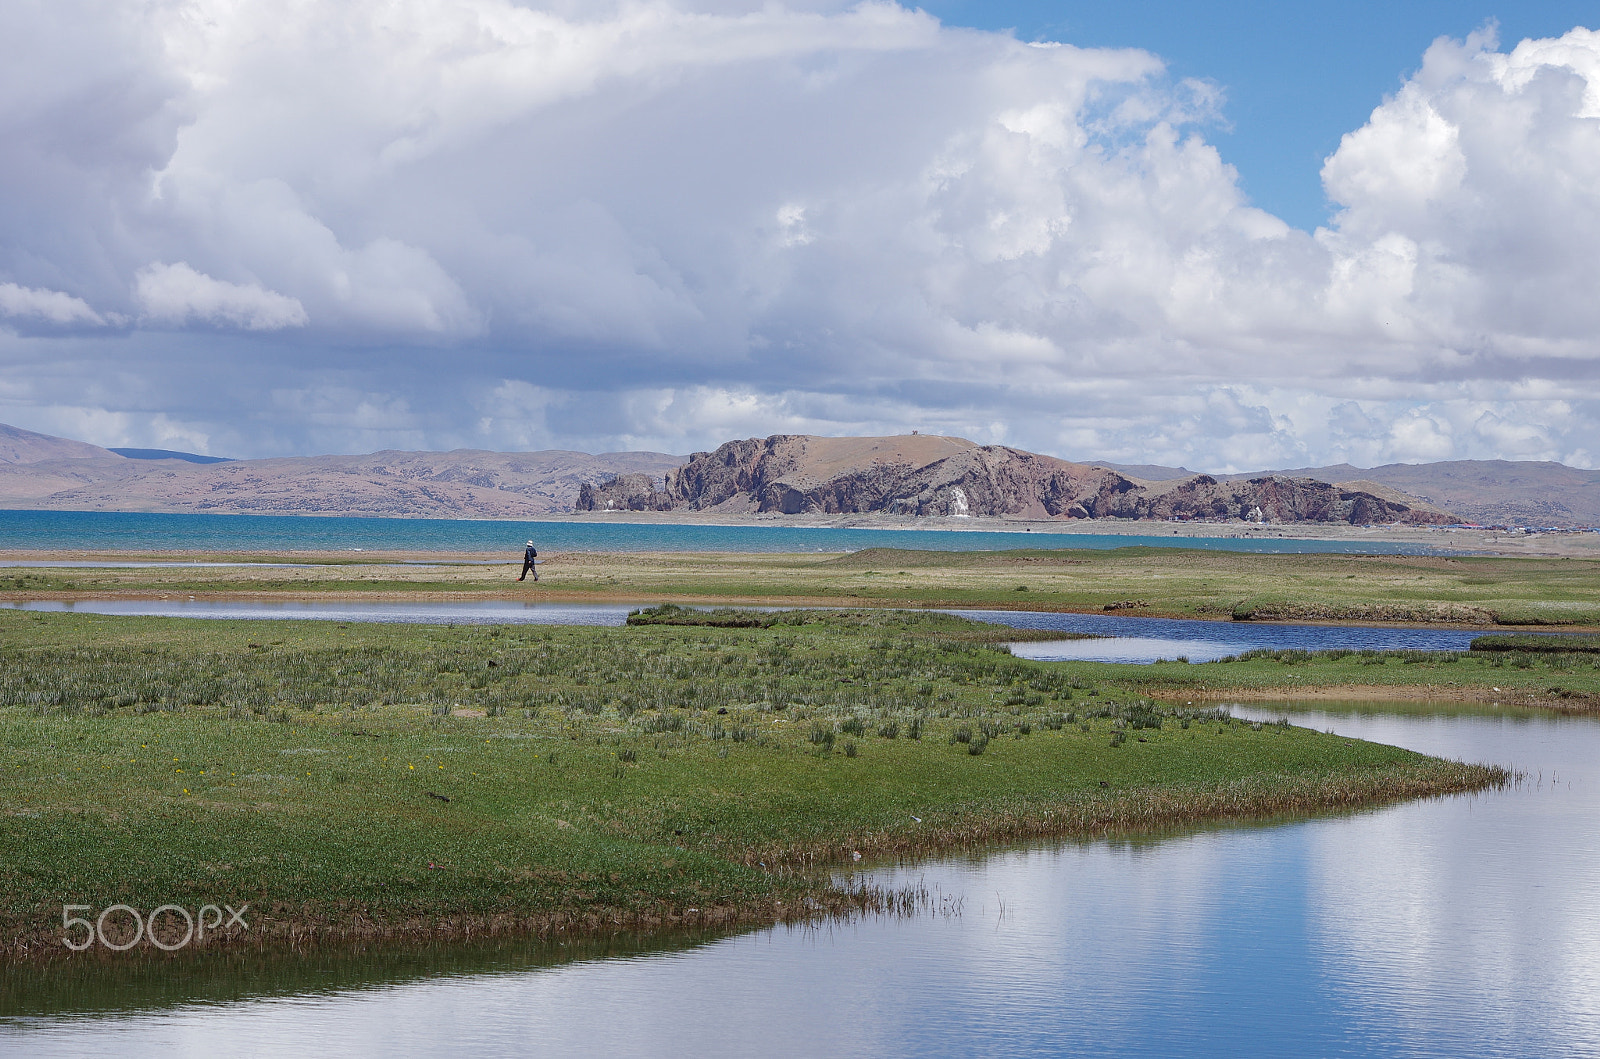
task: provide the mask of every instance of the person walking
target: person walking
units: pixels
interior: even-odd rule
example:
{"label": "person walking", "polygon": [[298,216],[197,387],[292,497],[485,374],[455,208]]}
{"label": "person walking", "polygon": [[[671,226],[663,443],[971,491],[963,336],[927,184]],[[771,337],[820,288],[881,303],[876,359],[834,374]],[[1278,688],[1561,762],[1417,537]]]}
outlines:
{"label": "person walking", "polygon": [[536,583],[539,579],[537,569],[537,552],[533,540],[528,540],[525,550],[522,573],[517,580],[522,581],[526,579],[528,573],[532,570]]}

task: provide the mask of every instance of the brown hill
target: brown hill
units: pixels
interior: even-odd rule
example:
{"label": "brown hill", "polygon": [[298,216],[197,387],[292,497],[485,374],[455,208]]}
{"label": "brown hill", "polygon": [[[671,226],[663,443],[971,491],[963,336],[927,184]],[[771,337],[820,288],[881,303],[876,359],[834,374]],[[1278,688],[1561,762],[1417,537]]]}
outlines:
{"label": "brown hill", "polygon": [[1102,466],[1079,464],[1003,446],[980,446],[964,439],[921,436],[878,438],[820,438],[795,434],[728,442],[711,453],[696,453],[658,488],[653,481],[634,475],[580,488],[578,510],[688,510],[739,513],[831,514],[884,512],[889,514],[1041,518],[1228,519],[1280,522],[1451,522],[1456,517],[1410,498],[1386,497],[1303,478],[1269,476],[1227,483],[1205,475],[1154,484]]}
{"label": "brown hill", "polygon": [[0,423],[0,464],[29,464],[58,459],[100,458],[123,459],[106,449],[83,442],[33,432]]}
{"label": "brown hill", "polygon": [[0,507],[45,509],[506,518],[535,517],[572,510],[581,485],[626,474],[662,475],[678,466],[683,458],[666,454],[639,452],[596,455],[558,450],[528,453],[498,453],[467,449],[441,453],[386,451],[367,455],[303,457],[196,464],[177,459],[132,460],[84,445],[102,455],[0,463]]}

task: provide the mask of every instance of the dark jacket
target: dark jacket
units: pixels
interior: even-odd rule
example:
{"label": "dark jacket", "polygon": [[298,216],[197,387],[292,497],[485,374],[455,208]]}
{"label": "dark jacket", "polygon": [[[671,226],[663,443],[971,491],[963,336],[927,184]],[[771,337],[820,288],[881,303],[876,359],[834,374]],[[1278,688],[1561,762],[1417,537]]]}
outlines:
{"label": "dark jacket", "polygon": [[525,563],[534,561],[537,555],[536,549],[531,546],[525,547],[525,553],[524,557]]}

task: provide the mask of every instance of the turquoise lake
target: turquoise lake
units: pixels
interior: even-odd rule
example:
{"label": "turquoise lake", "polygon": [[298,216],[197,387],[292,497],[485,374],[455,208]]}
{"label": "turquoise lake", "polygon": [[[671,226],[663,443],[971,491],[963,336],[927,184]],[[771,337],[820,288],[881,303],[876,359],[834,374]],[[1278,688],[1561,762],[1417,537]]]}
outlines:
{"label": "turquoise lake", "polygon": [[1229,538],[1185,536],[1180,528],[1157,522],[1162,531],[1145,535],[989,531],[810,528],[789,526],[738,526],[548,521],[498,521],[247,515],[29,511],[0,511],[0,549],[74,550],[325,551],[507,552],[519,555],[526,539],[549,551],[624,552],[628,551],[843,552],[879,547],[931,550],[999,550],[1021,548],[1111,549],[1137,546],[1273,553],[1432,554],[1443,552],[1426,545],[1377,541],[1321,541],[1262,536]]}

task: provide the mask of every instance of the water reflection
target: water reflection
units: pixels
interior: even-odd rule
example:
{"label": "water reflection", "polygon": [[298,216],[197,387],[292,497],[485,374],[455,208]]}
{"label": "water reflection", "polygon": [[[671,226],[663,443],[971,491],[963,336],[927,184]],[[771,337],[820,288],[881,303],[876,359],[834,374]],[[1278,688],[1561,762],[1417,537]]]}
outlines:
{"label": "water reflection", "polygon": [[1417,627],[1294,624],[1137,617],[1116,615],[980,610],[956,610],[949,613],[1019,628],[1089,634],[1100,639],[1026,642],[1010,645],[1014,655],[1039,660],[1072,660],[1129,663],[1147,663],[1182,656],[1193,662],[1211,661],[1248,650],[1466,650],[1481,630]]}
{"label": "water reflection", "polygon": [[1010,645],[1012,653],[1018,657],[1046,661],[1074,660],[1131,664],[1148,664],[1164,660],[1207,662],[1234,655],[1249,649],[1243,642],[1212,641],[1130,636],[1126,637],[1100,637],[1089,639],[1019,642]]}
{"label": "water reflection", "polygon": [[1296,722],[1454,757],[1489,758],[1523,769],[1527,776],[1512,791],[1469,800],[1464,812],[1438,802],[1402,806],[1360,822],[1316,828],[1309,854],[1313,940],[1325,954],[1329,986],[1388,1026],[1398,1050],[1416,1054],[1591,1054],[1600,1039],[1596,962],[1600,954],[1600,789],[1596,786],[1595,721],[1519,714],[1400,716],[1363,707],[1338,707],[1294,714]]}
{"label": "water reflection", "polygon": [[188,953],[180,958],[147,953],[114,959],[55,962],[33,967],[0,967],[0,1028],[26,1015],[35,1029],[47,1027],[51,1019],[94,1014],[152,1014],[185,1007],[221,1008],[232,1003],[287,997],[332,997],[424,979],[495,974],[588,960],[624,958],[641,954],[684,951],[727,935],[702,931],[650,936],[625,935],[546,942],[531,938],[501,938],[443,945],[326,946],[295,952],[238,950]]}
{"label": "water reflection", "polygon": [[[39,1054],[256,1054],[446,1052],[482,1054],[745,1055],[757,1053],[874,1055],[1071,1054],[1114,1056],[1283,1054],[1428,1056],[1594,1054],[1600,1043],[1600,794],[1600,727],[1593,720],[1468,708],[1441,714],[1366,702],[1293,711],[1295,723],[1471,760],[1490,760],[1524,769],[1528,779],[1507,790],[1282,824],[1022,849],[880,872],[884,882],[911,881],[963,899],[961,915],[873,920],[815,930],[769,930],[681,947],[543,966],[510,958],[480,974],[471,967],[406,968],[374,989],[335,979],[327,990],[293,979],[287,994],[246,1000],[248,989],[163,1011],[45,1019],[0,1026],[0,1048]],[[1274,719],[1287,707],[1270,704],[1236,711]]]}

